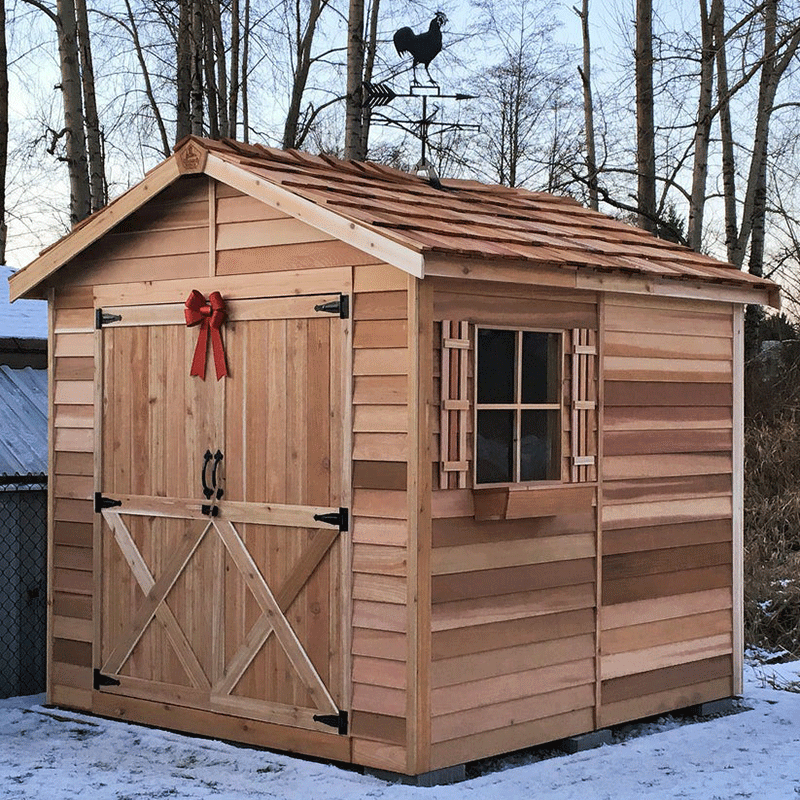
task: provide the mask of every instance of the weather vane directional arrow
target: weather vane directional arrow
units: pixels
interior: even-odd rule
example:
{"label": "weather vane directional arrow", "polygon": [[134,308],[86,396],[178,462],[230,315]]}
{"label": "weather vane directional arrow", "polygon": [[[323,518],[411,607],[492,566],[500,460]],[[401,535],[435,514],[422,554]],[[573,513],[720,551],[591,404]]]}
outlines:
{"label": "weather vane directional arrow", "polygon": [[376,83],[364,82],[365,95],[362,105],[369,108],[390,104],[394,100],[398,98],[422,97],[426,98],[431,96],[443,99],[454,99],[460,101],[471,99],[476,99],[477,96],[463,93],[458,93],[450,95],[442,95],[437,84],[421,85],[412,86],[409,94],[397,94],[388,84],[380,82]]}
{"label": "weather vane directional arrow", "polygon": [[[387,105],[396,99],[422,97],[422,117],[416,120],[406,119],[407,120],[394,119],[381,115],[379,119],[374,119],[375,123],[396,127],[411,133],[421,140],[421,157],[416,168],[426,171],[433,185],[441,187],[432,165],[427,161],[428,139],[430,126],[438,127],[442,132],[446,130],[477,130],[480,126],[469,124],[433,122],[438,109],[429,114],[427,102],[429,97],[440,99],[454,99],[458,101],[476,99],[475,95],[460,93],[449,95],[442,94],[437,83],[425,84],[413,83],[408,94],[397,93],[385,83],[376,83],[364,82],[362,106],[371,109]],[[409,126],[416,126],[415,130]]]}

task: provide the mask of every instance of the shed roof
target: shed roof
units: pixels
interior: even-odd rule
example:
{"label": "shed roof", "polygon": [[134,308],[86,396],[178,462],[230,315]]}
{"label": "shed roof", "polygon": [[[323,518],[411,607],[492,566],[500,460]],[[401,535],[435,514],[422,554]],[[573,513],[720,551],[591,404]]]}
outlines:
{"label": "shed roof", "polygon": [[[47,339],[48,332],[47,313],[47,304],[39,300],[24,300],[11,304],[7,296],[4,292],[0,294],[0,339]],[[12,268],[5,266],[0,266],[0,278],[8,279],[15,273]]]}
{"label": "shed roof", "polygon": [[16,369],[0,364],[0,474],[39,474],[47,472],[48,437],[47,420],[48,399],[47,384],[47,370],[28,367]]}
{"label": "shed roof", "polygon": [[531,268],[544,267],[582,276],[613,275],[647,281],[668,291],[680,283],[702,288],[708,296],[742,302],[779,303],[776,284],[750,275],[728,264],[658,238],[642,230],[586,208],[570,198],[465,180],[442,180],[443,189],[432,187],[427,179],[374,163],[346,161],[225,140],[217,141],[189,137],[177,145],[175,154],[149,173],[142,182],[85,221],[10,280],[12,298],[35,294],[34,290],[55,271],[184,173],[204,173],[274,206],[420,278],[431,273],[430,265],[441,258],[458,259],[487,267],[509,265]]}

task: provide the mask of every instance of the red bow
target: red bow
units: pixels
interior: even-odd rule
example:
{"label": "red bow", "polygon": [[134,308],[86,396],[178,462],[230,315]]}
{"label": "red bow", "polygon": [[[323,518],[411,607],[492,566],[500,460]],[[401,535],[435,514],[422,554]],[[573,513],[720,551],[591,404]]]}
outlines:
{"label": "red bow", "polygon": [[202,293],[195,289],[191,293],[185,302],[185,315],[187,327],[201,325],[200,331],[189,375],[196,375],[205,380],[208,335],[210,329],[217,379],[228,375],[223,344],[220,330],[226,319],[225,303],[219,292],[215,291],[210,294],[207,303]]}

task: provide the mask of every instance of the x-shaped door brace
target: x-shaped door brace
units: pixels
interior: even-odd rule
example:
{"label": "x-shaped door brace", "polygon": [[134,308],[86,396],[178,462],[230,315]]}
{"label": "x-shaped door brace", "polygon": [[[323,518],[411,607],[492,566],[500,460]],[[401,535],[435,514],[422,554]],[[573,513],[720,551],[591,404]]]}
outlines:
{"label": "x-shaped door brace", "polygon": [[[120,549],[145,597],[144,601],[123,632],[119,641],[100,670],[107,675],[117,675],[154,617],[161,623],[181,663],[195,688],[210,691],[211,700],[223,701],[227,699],[260,649],[273,633],[304,684],[317,708],[325,714],[339,714],[339,709],[285,616],[286,612],[339,535],[336,529],[320,529],[277,593],[273,594],[233,524],[228,519],[217,517],[193,531],[188,529],[157,580],[153,577],[121,516],[125,514],[140,516],[152,514],[152,510],[136,510],[128,508],[123,511],[105,509],[102,513],[112,530]],[[167,596],[207,533],[214,528],[263,613],[229,663],[220,681],[212,686],[177,620],[165,601]]]}

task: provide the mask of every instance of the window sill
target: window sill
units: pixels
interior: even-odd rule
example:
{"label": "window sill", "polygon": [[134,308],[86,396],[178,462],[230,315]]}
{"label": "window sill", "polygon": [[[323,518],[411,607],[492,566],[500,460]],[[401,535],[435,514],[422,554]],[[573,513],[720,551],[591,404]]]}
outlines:
{"label": "window sill", "polygon": [[532,518],[554,516],[588,509],[595,505],[596,499],[595,485],[591,484],[574,485],[570,484],[552,487],[510,486],[474,489],[475,520],[495,520]]}

